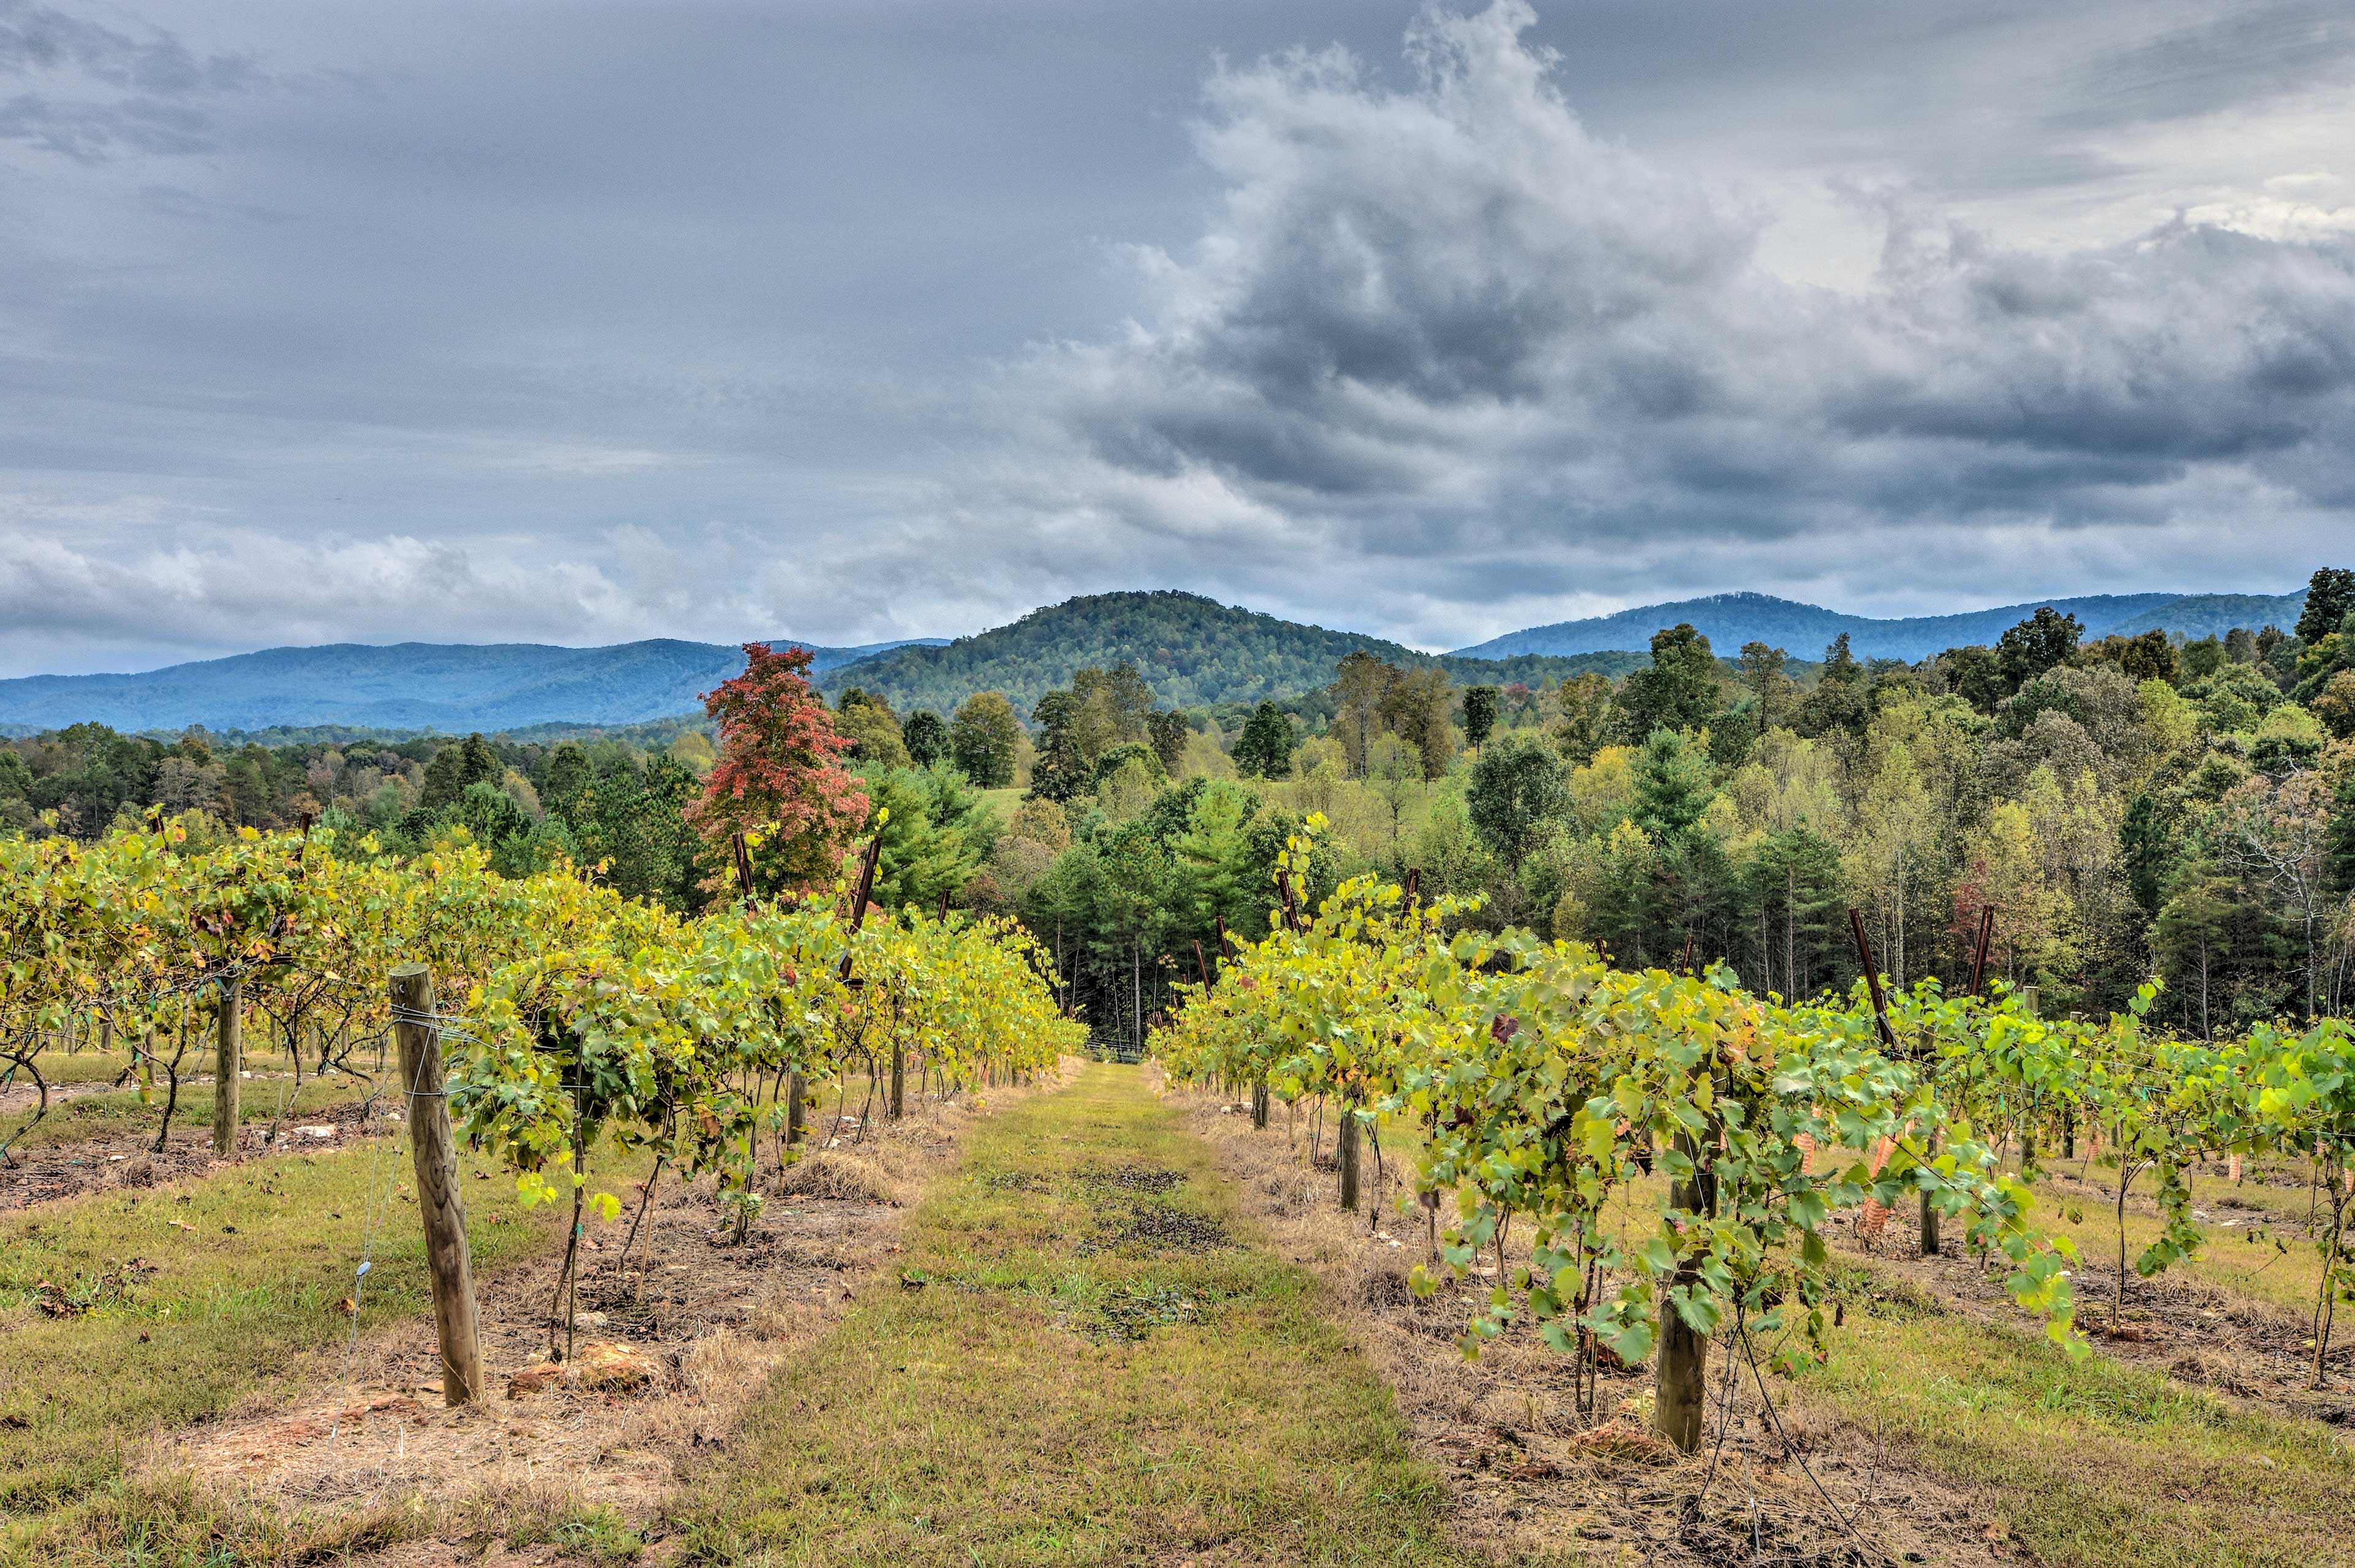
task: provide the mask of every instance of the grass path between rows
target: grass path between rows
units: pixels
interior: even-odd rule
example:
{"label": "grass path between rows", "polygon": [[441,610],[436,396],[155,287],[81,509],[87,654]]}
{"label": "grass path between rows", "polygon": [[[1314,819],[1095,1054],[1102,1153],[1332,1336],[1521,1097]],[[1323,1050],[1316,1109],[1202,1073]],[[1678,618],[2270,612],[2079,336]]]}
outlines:
{"label": "grass path between rows", "polygon": [[1325,1563],[1437,1564],[1468,1561],[1447,1540],[1441,1480],[1412,1456],[1390,1392],[1346,1334],[1322,1314],[1312,1277],[1252,1242],[1212,1154],[1127,1066],[1092,1065],[1068,1088],[1027,1101],[976,1129],[962,1170],[941,1179],[911,1218],[900,1272],[876,1278],[820,1348],[779,1376],[731,1444],[671,1510],[686,1563],[831,1564]]}

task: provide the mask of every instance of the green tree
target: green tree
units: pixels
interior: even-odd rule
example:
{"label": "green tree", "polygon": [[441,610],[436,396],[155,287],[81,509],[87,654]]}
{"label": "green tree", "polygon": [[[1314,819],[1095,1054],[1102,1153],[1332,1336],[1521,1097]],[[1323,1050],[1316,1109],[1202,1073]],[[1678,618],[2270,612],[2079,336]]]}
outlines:
{"label": "green tree", "polygon": [[1623,726],[1611,680],[1591,670],[1564,679],[1555,694],[1561,715],[1553,731],[1553,739],[1567,761],[1581,767],[1592,763],[1597,752],[1610,743]]}
{"label": "green tree", "polygon": [[2137,794],[2128,805],[2120,828],[2120,845],[2124,853],[2128,886],[2136,901],[2148,917],[2157,915],[2163,899],[2163,883],[2179,853],[2175,834],[2163,816],[2158,802],[2147,791]]}
{"label": "green tree", "polygon": [[[971,880],[982,859],[981,848],[968,836],[972,818],[959,808],[960,795],[937,769],[931,773],[897,768],[868,777],[868,789],[873,806],[866,828],[880,836],[874,898],[880,908],[933,910],[943,892],[954,899]],[[876,816],[888,808],[879,831]]]}
{"label": "green tree", "polygon": [[1744,924],[1754,925],[1757,987],[1796,998],[1812,995],[1835,968],[1838,916],[1845,900],[1838,847],[1806,825],[1766,836],[1748,855],[1738,874],[1749,911]]}
{"label": "green tree", "polygon": [[1754,701],[1755,732],[1763,736],[1787,705],[1790,682],[1785,671],[1787,656],[1784,650],[1761,641],[1753,641],[1742,646],[1739,662],[1742,681]]}
{"label": "green tree", "polygon": [[1474,765],[1465,800],[1468,820],[1484,846],[1516,872],[1544,823],[1559,814],[1567,799],[1561,765],[1551,748],[1533,736],[1513,735],[1489,747]]}
{"label": "green tree", "polygon": [[1335,709],[1331,732],[1342,746],[1345,762],[1351,778],[1363,778],[1372,743],[1383,728],[1383,708],[1398,671],[1369,652],[1354,650],[1338,662],[1330,692]]}
{"label": "green tree", "polygon": [[1656,728],[1643,743],[1635,769],[1635,819],[1655,841],[1666,841],[1683,834],[1700,819],[1714,794],[1709,756],[1685,733]]}
{"label": "green tree", "polygon": [[1082,717],[1080,705],[1071,691],[1058,689],[1044,694],[1033,709],[1033,720],[1039,730],[1032,769],[1030,794],[1039,798],[1067,804],[1092,790],[1093,783],[1092,761],[1081,750],[1077,729]]}
{"label": "green tree", "polygon": [[2179,664],[2177,653],[2164,631],[2153,630],[2123,641],[2117,662],[2126,677],[2137,683],[2148,679],[2173,681],[2177,678]]}
{"label": "green tree", "polygon": [[912,763],[920,768],[929,768],[935,763],[951,758],[952,754],[950,731],[939,715],[930,709],[917,709],[901,725],[901,737]]}
{"label": "green tree", "polygon": [[1811,738],[1844,733],[1861,737],[1869,719],[1869,694],[1866,672],[1852,654],[1849,633],[1839,633],[1826,651],[1823,669],[1816,686],[1799,705],[1796,729]]}
{"label": "green tree", "polygon": [[835,730],[850,742],[846,757],[862,773],[910,767],[912,760],[895,716],[881,700],[854,689],[846,695],[835,719]]}
{"label": "green tree", "polygon": [[1466,688],[1463,699],[1465,719],[1464,727],[1465,742],[1476,752],[1484,746],[1496,725],[1498,710],[1499,688],[1489,684]]}
{"label": "green tree", "polygon": [[2350,612],[2355,612],[2355,570],[2322,568],[2312,573],[2301,612],[2295,626],[2295,635],[2310,645],[2340,630]]}
{"label": "green tree", "polygon": [[1133,661],[1124,661],[1109,668],[1082,668],[1075,673],[1071,688],[1075,701],[1073,737],[1086,763],[1092,769],[1103,750],[1113,745],[1146,741],[1148,718],[1155,707],[1152,691]]}
{"label": "green tree", "polygon": [[[1463,800],[1453,792],[1440,792],[1412,842],[1409,856],[1411,863],[1422,870],[1422,889],[1427,896],[1470,894],[1480,890],[1490,878],[1491,865],[1479,834],[1475,830]],[[1502,749],[1501,742],[1484,753],[1482,762]]]}
{"label": "green tree", "polygon": [[1999,639],[1996,651],[2005,679],[2011,689],[2016,689],[2046,671],[2069,661],[2077,651],[2083,627],[2073,614],[2062,614],[2049,605],[2039,608],[2030,617],[2008,629]]}
{"label": "green tree", "polygon": [[1214,947],[1217,920],[1223,919],[1231,931],[1248,932],[1262,919],[1273,870],[1249,830],[1261,805],[1256,794],[1230,781],[1191,781],[1182,827],[1169,840],[1188,935]]}
{"label": "green tree", "polygon": [[542,805],[550,812],[569,816],[576,798],[593,781],[594,771],[586,751],[576,741],[566,741],[554,748],[548,757],[538,786]]}
{"label": "green tree", "polygon": [[1291,719],[1272,701],[1263,700],[1252,714],[1231,753],[1238,772],[1247,777],[1284,780],[1291,775],[1294,733]]}
{"label": "green tree", "polygon": [[1707,638],[1687,623],[1656,632],[1650,642],[1652,664],[1627,676],[1620,696],[1626,739],[1638,745],[1657,729],[1698,731],[1708,727],[1720,707],[1716,660]]}
{"label": "green tree", "polygon": [[480,732],[469,735],[464,741],[440,748],[427,766],[419,805],[428,810],[440,811],[454,804],[472,785],[483,783],[496,784],[505,773],[499,758]]}
{"label": "green tree", "polygon": [[2327,884],[2333,892],[2341,894],[2355,893],[2355,771],[2350,771],[2341,779],[2334,794],[2332,814],[2327,837]]}
{"label": "green tree", "polygon": [[1173,779],[1181,773],[1187,746],[1192,731],[1183,715],[1173,710],[1156,709],[1146,715],[1146,741],[1159,761],[1165,773]]}
{"label": "green tree", "polygon": [[1003,788],[1013,784],[1019,741],[1019,722],[1009,701],[998,691],[976,693],[960,705],[949,728],[948,755],[978,788]]}
{"label": "green tree", "polygon": [[[1379,709],[1381,722],[1416,755],[1423,777],[1427,783],[1444,775],[1455,750],[1455,736],[1451,719],[1453,705],[1451,683],[1444,667],[1434,664],[1393,672]],[[1360,777],[1368,773],[1369,763],[1359,766]]]}
{"label": "green tree", "polygon": [[2245,915],[2233,881],[2221,873],[2213,859],[2197,852],[2174,867],[2150,934],[2152,951],[2173,992],[2185,998],[2186,1013],[2203,1037],[2212,1039],[2215,1033],[2217,981],[2231,957],[2235,927]]}
{"label": "green tree", "polygon": [[698,838],[684,816],[698,800],[698,782],[686,768],[666,756],[656,756],[641,770],[624,765],[602,774],[579,796],[570,825],[583,863],[624,895],[658,901],[684,912],[693,912],[706,901],[698,873]]}
{"label": "green tree", "polygon": [[1100,755],[1095,765],[1093,782],[1097,787],[1131,767],[1138,769],[1155,786],[1166,783],[1168,775],[1154,748],[1141,741],[1130,741],[1113,746]]}

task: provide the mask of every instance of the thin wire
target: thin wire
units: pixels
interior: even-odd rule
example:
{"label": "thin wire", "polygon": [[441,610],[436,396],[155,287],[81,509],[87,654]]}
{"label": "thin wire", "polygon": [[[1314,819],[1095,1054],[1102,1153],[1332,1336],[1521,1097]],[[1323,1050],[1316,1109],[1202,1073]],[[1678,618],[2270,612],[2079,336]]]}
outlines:
{"label": "thin wire", "polygon": [[[378,1195],[384,1141],[380,1135],[373,1142],[361,1259],[356,1270],[351,1328],[339,1384],[336,1413],[331,1427],[327,1458],[332,1464],[346,1402],[349,1396],[367,1277],[373,1269],[373,1244],[381,1232],[397,1179],[397,1163],[393,1178],[385,1179],[380,1201]],[[432,1096],[421,1090],[428,1053],[421,1051],[413,1081],[407,1093],[410,1100]],[[397,1151],[402,1136],[412,1136],[413,1109],[404,1110],[401,1129],[391,1138]],[[424,1016],[396,1005],[396,1019],[405,1013],[411,1019]],[[366,1104],[372,1108],[378,1096],[372,1093]]]}

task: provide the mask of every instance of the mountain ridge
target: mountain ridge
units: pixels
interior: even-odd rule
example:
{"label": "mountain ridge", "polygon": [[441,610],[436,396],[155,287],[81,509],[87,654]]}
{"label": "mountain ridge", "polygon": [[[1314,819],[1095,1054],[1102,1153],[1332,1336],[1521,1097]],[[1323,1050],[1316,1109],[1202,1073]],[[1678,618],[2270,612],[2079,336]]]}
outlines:
{"label": "mountain ridge", "polygon": [[[1529,682],[1590,670],[1616,677],[1644,663],[1652,633],[1682,621],[1696,624],[1723,658],[1757,639],[1809,660],[1843,630],[1858,656],[1918,658],[1953,645],[1989,642],[2045,603],[2078,615],[2090,637],[2158,628],[2192,637],[2243,625],[2293,624],[2304,595],[2100,595],[2034,601],[1951,615],[1877,620],[1755,592],[1712,595],[1518,632],[1442,655],[1378,637],[1291,621],[1177,590],[1078,596],[967,637],[812,648],[816,684],[832,698],[860,685],[903,710],[927,707],[945,715],[975,690],[1003,690],[1022,714],[1079,668],[1134,659],[1162,703],[1185,708],[1294,699],[1325,686],[1340,658],[1359,649],[1401,665],[1441,664],[1460,684]],[[175,731],[192,724],[241,732],[310,728],[453,732],[644,724],[694,714],[698,695],[742,669],[741,646],[654,638],[585,649],[535,644],[346,644],[268,649],[136,673],[0,679],[0,733],[25,733],[92,720],[127,731]]]}
{"label": "mountain ridge", "polygon": [[1856,656],[1918,660],[1954,646],[1992,643],[2009,627],[2045,605],[2077,615],[2089,639],[2159,630],[2191,637],[2222,633],[2235,625],[2293,624],[2305,597],[2303,590],[2282,595],[2145,593],[2046,598],[1947,615],[1887,618],[1859,616],[1749,591],[1639,606],[1605,615],[1524,629],[1452,651],[1455,657],[1565,656],[1607,648],[1646,647],[1652,632],[1678,623],[1690,624],[1710,639],[1715,651],[1730,657],[1749,641],[1764,641],[1796,656],[1814,658],[1842,632],[1849,633]]}
{"label": "mountain ridge", "polygon": [[975,690],[1001,690],[1025,716],[1047,690],[1068,684],[1076,670],[1135,661],[1159,702],[1173,707],[1219,706],[1293,698],[1329,683],[1336,664],[1355,650],[1400,665],[1444,664],[1461,683],[1529,681],[1591,669],[1615,676],[1646,662],[1647,654],[1627,650],[1594,650],[1571,657],[1529,656],[1490,661],[1432,654],[1385,639],[1281,618],[1176,589],[1083,595],[1034,610],[1014,622],[947,643],[901,648],[829,673],[817,683],[831,697],[853,686],[881,695],[900,711],[925,707],[944,714]]}
{"label": "mountain ridge", "polygon": [[[741,647],[666,638],[581,648],[539,644],[346,644],[277,647],[133,673],[24,677],[0,681],[0,725],[36,730],[95,720],[123,731],[174,730],[195,724],[228,731],[323,724],[391,730],[502,731],[552,721],[626,724],[669,718],[695,707],[698,695],[743,668]],[[905,641],[849,646],[813,646],[814,667],[823,671],[908,646]]]}

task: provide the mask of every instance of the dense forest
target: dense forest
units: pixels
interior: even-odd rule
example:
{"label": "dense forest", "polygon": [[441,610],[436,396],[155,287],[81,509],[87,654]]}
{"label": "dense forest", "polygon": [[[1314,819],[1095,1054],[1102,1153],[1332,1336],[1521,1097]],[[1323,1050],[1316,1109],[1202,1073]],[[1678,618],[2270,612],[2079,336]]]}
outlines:
{"label": "dense forest", "polygon": [[[1856,659],[1841,639],[1807,663],[1758,642],[1723,656],[1688,624],[1660,629],[1636,669],[1461,687],[1444,664],[1348,647],[1284,700],[1211,706],[1171,699],[1185,685],[1128,661],[1091,667],[1025,701],[987,691],[940,710],[901,707],[865,686],[807,700],[858,792],[845,824],[888,813],[878,900],[1018,913],[1056,954],[1062,998],[1108,1039],[1133,1040],[1176,982],[1217,961],[1220,928],[1244,937],[1263,932],[1273,855],[1312,815],[1325,818],[1316,865],[1326,886],[1358,869],[1417,870],[1425,890],[1485,895],[1478,920],[1601,943],[1629,964],[1722,955],[1753,985],[1795,996],[1848,983],[1859,970],[1847,912],[1859,912],[1881,969],[1895,979],[1967,979],[1980,910],[1995,907],[1992,967],[2062,1012],[2115,1007],[2147,973],[2166,977],[2162,1009],[2179,1029],[2217,1033],[2256,1017],[2346,1009],[2355,986],[2355,571],[2317,571],[2294,627],[2232,628],[2226,636],[2086,638],[2073,617],[2041,608],[1987,645],[1955,647],[1917,662]],[[373,834],[388,855],[465,834],[514,870],[571,858],[625,891],[693,911],[732,884],[693,815],[719,757],[708,727],[577,738],[311,739],[282,744],[131,736],[87,723],[0,745],[0,832],[87,836],[163,811],[206,836],[311,818]]]}

